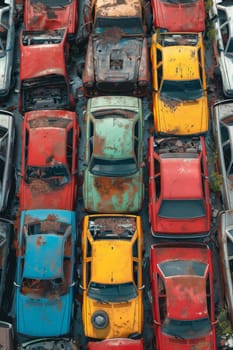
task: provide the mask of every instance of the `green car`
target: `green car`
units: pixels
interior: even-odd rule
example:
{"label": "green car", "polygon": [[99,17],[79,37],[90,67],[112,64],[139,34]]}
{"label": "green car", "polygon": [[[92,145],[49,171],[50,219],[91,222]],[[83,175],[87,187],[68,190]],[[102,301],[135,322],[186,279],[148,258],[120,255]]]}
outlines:
{"label": "green car", "polygon": [[144,194],[143,173],[143,121],[142,104],[140,99],[135,97],[115,96],[106,96],[88,99],[86,118],[86,135],[85,158],[84,163],[86,167],[84,174],[83,195],[85,209],[92,212],[115,213],[123,213],[136,212],[140,210],[142,206]]}

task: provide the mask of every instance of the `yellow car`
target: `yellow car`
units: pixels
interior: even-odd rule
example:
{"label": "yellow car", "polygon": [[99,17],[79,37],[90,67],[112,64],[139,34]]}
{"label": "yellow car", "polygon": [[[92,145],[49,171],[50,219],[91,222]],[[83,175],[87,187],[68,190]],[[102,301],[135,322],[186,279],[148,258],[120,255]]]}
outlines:
{"label": "yellow car", "polygon": [[99,215],[84,216],[82,243],[83,264],[81,289],[83,289],[83,297],[82,316],[84,328],[84,332],[87,337],[98,339],[134,337],[140,336],[143,325],[143,297],[142,272],[142,261],[143,239],[141,220],[139,216],[132,215],[108,214],[103,214]]}
{"label": "yellow car", "polygon": [[153,82],[153,112],[156,134],[185,135],[202,134],[208,132],[209,113],[208,108],[205,63],[203,40],[201,33],[170,33],[157,33],[152,36],[151,55]]}

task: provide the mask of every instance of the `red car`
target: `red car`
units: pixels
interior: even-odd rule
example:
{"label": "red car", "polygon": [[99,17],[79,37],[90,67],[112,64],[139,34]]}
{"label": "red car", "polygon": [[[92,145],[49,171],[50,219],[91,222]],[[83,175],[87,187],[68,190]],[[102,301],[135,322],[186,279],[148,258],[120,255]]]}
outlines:
{"label": "red car", "polygon": [[77,0],[61,0],[57,1],[49,0],[24,0],[24,26],[27,31],[45,31],[64,28],[67,27],[68,33],[68,38],[73,38],[77,30],[78,6]]}
{"label": "red car", "polygon": [[76,121],[76,113],[71,111],[51,110],[39,110],[25,113],[22,135],[22,177],[20,187],[20,210],[35,209],[60,209],[73,210],[76,198],[77,176],[77,142],[79,134],[79,128]]}
{"label": "red car", "polygon": [[170,32],[203,32],[205,29],[205,13],[204,0],[152,0],[151,2],[153,14],[153,22],[155,29],[159,28]]}
{"label": "red car", "polygon": [[89,341],[87,350],[113,350],[117,349],[126,350],[143,350],[144,348],[144,343],[143,339],[140,339],[136,340],[125,338],[127,339],[121,338],[117,338],[113,339],[108,339],[98,342],[90,342]]}
{"label": "red car", "polygon": [[174,137],[154,140],[154,138],[150,136],[148,151],[149,173],[149,202],[148,207],[152,233],[153,237],[174,238],[195,238],[207,236],[209,234],[211,217],[211,209],[209,188],[207,158],[204,137],[180,138]]}
{"label": "red car", "polygon": [[32,32],[22,31],[20,35],[20,93],[19,110],[23,113],[34,110],[43,110],[47,109],[62,110],[72,110],[75,106],[75,102],[70,90],[69,81],[66,68],[66,63],[68,55],[67,32],[65,29],[42,32]]}
{"label": "red car", "polygon": [[152,300],[152,307],[153,321],[157,350],[191,350],[195,349],[204,350],[216,350],[216,334],[215,326],[217,322],[215,320],[213,270],[211,252],[207,245],[195,243],[163,243],[151,245],[150,256],[150,272]]}

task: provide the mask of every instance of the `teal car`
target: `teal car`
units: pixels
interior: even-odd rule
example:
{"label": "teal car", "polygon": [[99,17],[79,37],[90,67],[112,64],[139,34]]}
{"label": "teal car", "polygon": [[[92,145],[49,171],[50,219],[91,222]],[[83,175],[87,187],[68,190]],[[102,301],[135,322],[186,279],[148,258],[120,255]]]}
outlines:
{"label": "teal car", "polygon": [[86,115],[86,140],[84,162],[85,169],[84,174],[83,192],[84,206],[87,211],[110,213],[136,212],[140,210],[142,206],[144,194],[143,173],[143,120],[142,103],[140,99],[135,97],[115,96],[106,96],[88,99]]}

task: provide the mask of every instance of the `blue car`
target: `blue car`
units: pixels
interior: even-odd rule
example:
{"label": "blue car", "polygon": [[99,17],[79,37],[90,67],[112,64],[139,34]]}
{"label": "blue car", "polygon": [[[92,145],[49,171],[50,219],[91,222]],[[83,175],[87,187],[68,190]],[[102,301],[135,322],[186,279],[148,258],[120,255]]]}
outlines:
{"label": "blue car", "polygon": [[16,289],[15,298],[15,304],[16,330],[19,335],[23,335],[29,337],[55,337],[69,334],[73,315],[73,303],[75,283],[74,279],[76,230],[76,221],[75,212],[63,210],[28,210],[21,213],[19,237],[18,238],[18,250],[16,276],[16,280],[14,283]]}

